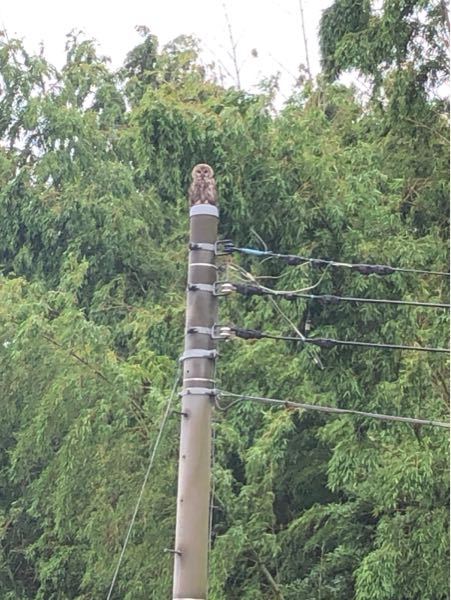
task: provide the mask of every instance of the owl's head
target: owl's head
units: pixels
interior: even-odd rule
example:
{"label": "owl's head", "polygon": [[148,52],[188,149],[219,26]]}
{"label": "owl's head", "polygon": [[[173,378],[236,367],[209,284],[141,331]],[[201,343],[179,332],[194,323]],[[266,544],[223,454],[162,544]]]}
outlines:
{"label": "owl's head", "polygon": [[213,178],[214,172],[212,168],[207,164],[198,164],[193,168],[191,176],[193,180],[207,180]]}

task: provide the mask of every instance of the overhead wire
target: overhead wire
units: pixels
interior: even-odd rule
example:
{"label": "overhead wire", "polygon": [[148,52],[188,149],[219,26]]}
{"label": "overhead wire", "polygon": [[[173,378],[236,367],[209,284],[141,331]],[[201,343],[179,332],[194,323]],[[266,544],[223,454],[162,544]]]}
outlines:
{"label": "overhead wire", "polygon": [[305,344],[312,344],[327,349],[336,346],[355,346],[384,349],[414,351],[447,353],[451,352],[449,348],[426,347],[420,346],[412,346],[400,344],[382,343],[348,340],[339,340],[331,338],[325,338],[321,337],[315,338],[288,336],[268,333],[257,330],[234,327],[230,327],[231,331],[238,337],[245,339],[272,339],[276,340],[301,342]]}
{"label": "overhead wire", "polygon": [[306,261],[315,265],[327,265],[335,267],[342,267],[349,268],[362,274],[368,275],[370,274],[387,275],[398,272],[412,273],[445,276],[450,276],[450,272],[438,271],[413,268],[395,267],[397,266],[364,263],[353,263],[312,257],[308,257],[300,255],[277,253],[270,250],[260,250],[252,248],[238,247],[230,243],[224,245],[224,252],[229,253],[237,252],[243,254],[259,257],[277,258],[283,260],[289,265],[297,265],[301,262]]}
{"label": "overhead wire", "polygon": [[342,408],[288,401],[279,399],[256,396],[251,395],[234,393],[222,390],[218,390],[218,395],[226,397],[233,397],[239,399],[228,406],[235,405],[241,399],[282,406],[288,409],[292,408],[299,409],[316,411],[334,414],[346,414],[377,419],[378,420],[402,422],[414,425],[426,425],[450,429],[450,423],[426,419],[383,414]]}
{"label": "overhead wire", "polygon": [[366,303],[375,304],[384,304],[402,306],[411,306],[442,309],[449,309],[451,304],[441,303],[435,303],[419,301],[371,298],[367,298],[347,296],[342,296],[330,294],[307,294],[302,292],[283,290],[275,290],[264,286],[259,283],[254,286],[245,285],[238,283],[231,282],[234,287],[236,292],[246,296],[257,295],[265,296],[266,295],[279,297],[289,300],[294,300],[298,298],[313,300],[317,300],[322,304],[337,304],[341,302]]}
{"label": "overhead wire", "polygon": [[[270,288],[264,286],[258,282],[256,277],[247,271],[239,265],[230,264],[229,268],[239,273],[246,279],[252,281],[257,285],[263,290],[270,292],[268,293],[275,291]],[[317,281],[312,285],[292,290],[285,290],[283,293],[288,294],[299,294],[316,288],[320,285],[328,271],[329,267],[327,267]],[[282,292],[277,292],[273,295],[281,295]]]}
{"label": "overhead wire", "polygon": [[143,496],[144,492],[155,458],[162,436],[165,425],[169,416],[171,407],[177,388],[180,379],[181,371],[180,367],[178,367],[172,390],[167,403],[155,441],[141,488],[127,532],[115,570],[106,600],[110,600],[117,578],[125,553],[137,515]]}
{"label": "overhead wire", "polygon": [[[299,337],[299,341],[304,341],[306,338],[294,323],[286,314],[271,296],[270,300],[276,310],[285,321],[286,321]],[[255,284],[259,285],[254,276],[241,267],[236,265],[228,264],[227,267],[239,273],[241,277],[254,282]],[[325,369],[319,357],[307,347],[306,349],[309,356],[320,369]],[[325,273],[323,273],[319,280],[315,285],[308,288],[311,289],[319,284],[325,275]]]}

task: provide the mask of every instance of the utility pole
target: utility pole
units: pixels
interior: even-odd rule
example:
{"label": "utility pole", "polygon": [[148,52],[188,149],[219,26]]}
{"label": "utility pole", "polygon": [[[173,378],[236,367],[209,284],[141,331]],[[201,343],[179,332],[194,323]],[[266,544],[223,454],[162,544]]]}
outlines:
{"label": "utility pole", "polygon": [[217,317],[217,297],[213,294],[216,277],[215,252],[219,215],[217,206],[195,197],[191,199],[190,216],[190,236],[185,341],[184,353],[181,358],[183,365],[183,383],[176,526],[174,557],[173,599],[196,600],[205,600],[207,596],[209,529],[209,508],[211,465],[211,418],[216,350],[216,344],[211,334]]}

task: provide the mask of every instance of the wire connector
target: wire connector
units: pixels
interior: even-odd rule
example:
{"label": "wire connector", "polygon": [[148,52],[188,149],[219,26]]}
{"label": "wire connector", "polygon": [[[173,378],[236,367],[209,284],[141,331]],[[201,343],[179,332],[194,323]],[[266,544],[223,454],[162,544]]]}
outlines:
{"label": "wire connector", "polygon": [[211,335],[212,339],[219,340],[226,340],[231,338],[234,334],[232,327],[217,325],[219,324],[214,324]]}
{"label": "wire connector", "polygon": [[224,296],[229,295],[234,292],[236,291],[236,284],[233,284],[229,282],[223,281],[216,281],[213,286],[213,295],[218,296]]}
{"label": "wire connector", "polygon": [[220,256],[232,254],[236,250],[232,240],[228,239],[223,239],[225,240],[217,240],[215,244],[215,252],[216,256]]}

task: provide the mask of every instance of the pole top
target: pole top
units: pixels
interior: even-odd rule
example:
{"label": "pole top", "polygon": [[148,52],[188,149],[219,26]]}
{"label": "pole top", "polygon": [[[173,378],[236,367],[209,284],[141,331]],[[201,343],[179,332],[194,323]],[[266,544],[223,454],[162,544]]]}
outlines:
{"label": "pole top", "polygon": [[188,196],[191,207],[208,204],[209,205],[217,206],[217,200],[218,198],[216,184],[212,167],[207,164],[201,163],[194,166],[191,174],[192,182],[189,188]]}
{"label": "pole top", "polygon": [[190,207],[190,217],[201,215],[208,215],[213,216],[219,218],[219,212],[217,206],[209,204],[198,204]]}

